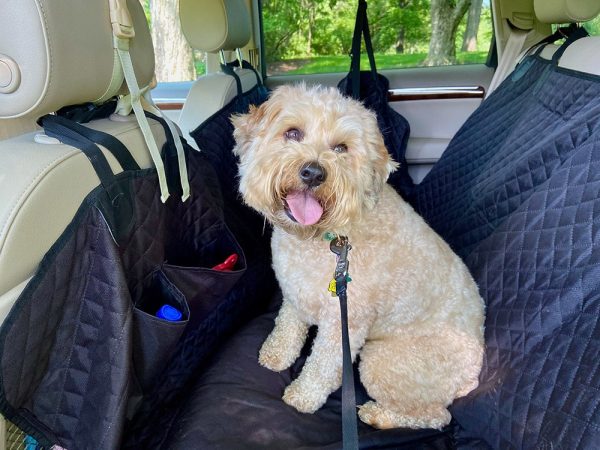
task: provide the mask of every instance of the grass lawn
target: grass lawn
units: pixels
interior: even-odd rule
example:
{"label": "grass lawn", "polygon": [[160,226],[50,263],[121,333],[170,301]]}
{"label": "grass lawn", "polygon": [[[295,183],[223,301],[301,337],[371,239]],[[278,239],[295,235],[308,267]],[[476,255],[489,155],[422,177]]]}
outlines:
{"label": "grass lawn", "polygon": [[[348,72],[350,65],[350,60],[349,56],[343,55],[332,55],[330,56],[318,56],[310,58],[287,59],[268,64],[268,72],[273,75],[278,74],[306,74],[336,72]],[[375,55],[376,64],[378,69],[388,69],[421,66],[427,55],[426,53],[409,54]],[[457,52],[457,64],[464,64],[485,63],[487,56],[487,51],[480,52]],[[363,70],[368,69],[368,58],[364,55],[361,61],[361,67]]]}

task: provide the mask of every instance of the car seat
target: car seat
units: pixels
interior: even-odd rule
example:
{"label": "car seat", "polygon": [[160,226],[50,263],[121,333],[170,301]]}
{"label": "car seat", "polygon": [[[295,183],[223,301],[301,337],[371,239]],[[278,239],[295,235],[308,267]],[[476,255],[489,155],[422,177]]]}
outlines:
{"label": "car seat", "polygon": [[[98,101],[124,91],[124,84],[112,85],[114,58],[111,28],[107,27],[109,11],[106,1],[85,2],[69,1],[58,5],[52,2],[29,0],[12,5],[0,16],[0,53],[9,62],[15,83],[9,90],[0,91],[0,128],[4,119],[23,118],[33,123],[38,117],[69,105]],[[83,199],[99,182],[86,157],[79,151],[36,131],[0,141],[0,272],[0,319],[4,318],[24,284],[34,271],[42,257],[70,222]],[[143,11],[138,2],[129,0],[136,33],[130,48],[136,75],[141,85],[150,85],[154,73],[154,57],[151,40]],[[138,124],[132,117],[113,116],[113,118],[93,121],[89,126],[118,137],[130,150],[141,167],[149,167],[152,162]],[[159,147],[166,141],[162,127],[155,123],[152,127]],[[105,152],[113,170],[120,171],[117,161],[109,152]],[[106,21],[97,20],[105,15]]]}
{"label": "car seat", "polygon": [[[238,52],[236,57],[241,58],[241,50],[251,39],[251,26],[250,13],[245,2],[241,0],[180,0],[179,7],[181,24],[184,35],[191,47],[205,52],[220,55],[221,63],[225,63],[224,51]],[[222,70],[202,76],[193,83],[185,101],[178,123],[185,137],[194,147],[198,146],[189,134],[212,115],[224,107],[238,94],[248,92],[260,82],[257,72],[247,68],[238,67],[232,70],[236,77]],[[239,79],[240,88],[237,84]]]}

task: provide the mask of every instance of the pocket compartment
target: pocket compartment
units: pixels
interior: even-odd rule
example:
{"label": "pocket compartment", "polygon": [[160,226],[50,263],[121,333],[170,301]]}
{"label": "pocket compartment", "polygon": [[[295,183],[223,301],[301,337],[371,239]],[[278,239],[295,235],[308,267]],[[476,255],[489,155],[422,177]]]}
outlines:
{"label": "pocket compartment", "polygon": [[[141,297],[134,307],[133,322],[133,357],[136,376],[143,391],[148,390],[169,361],[175,348],[189,321],[190,313],[186,299],[182,292],[171,282],[162,270],[158,269],[148,275],[144,283]],[[171,321],[157,317],[156,314],[162,305],[169,305],[180,311],[182,315],[181,320]]]}
{"label": "pocket compartment", "polygon": [[207,262],[211,267],[221,262],[227,257],[235,252],[239,256],[234,271],[220,271],[205,267],[192,267],[166,263],[162,265],[162,270],[173,284],[179,288],[187,300],[189,307],[189,315],[190,329],[194,327],[207,317],[229,292],[246,271],[246,259],[242,249],[228,229],[225,228],[219,239],[213,243],[213,256]]}

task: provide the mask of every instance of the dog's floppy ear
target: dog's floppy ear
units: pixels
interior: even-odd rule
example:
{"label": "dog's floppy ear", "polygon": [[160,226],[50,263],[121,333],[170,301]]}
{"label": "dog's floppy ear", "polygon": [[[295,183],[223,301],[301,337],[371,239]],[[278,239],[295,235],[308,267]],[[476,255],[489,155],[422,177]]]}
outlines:
{"label": "dog's floppy ear", "polygon": [[376,158],[373,162],[373,174],[371,186],[367,193],[367,205],[370,209],[375,206],[382,190],[390,174],[396,170],[400,166],[397,162],[393,160],[386,148],[382,138],[381,139],[377,146]]}
{"label": "dog's floppy ear", "polygon": [[265,114],[266,108],[266,103],[264,103],[258,107],[254,105],[250,105],[248,114],[238,114],[231,117],[231,121],[234,127],[233,135],[237,144],[233,150],[236,155],[240,156],[246,149],[258,131],[258,126]]}

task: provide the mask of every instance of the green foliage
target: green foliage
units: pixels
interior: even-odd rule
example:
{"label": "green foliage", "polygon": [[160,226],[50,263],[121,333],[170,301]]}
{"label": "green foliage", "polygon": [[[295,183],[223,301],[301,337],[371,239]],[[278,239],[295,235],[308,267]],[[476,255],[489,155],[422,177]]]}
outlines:
{"label": "green foliage", "polygon": [[[338,57],[325,55],[339,55],[345,61],[350,50],[357,4],[357,0],[262,0],[266,60],[269,65],[269,73],[311,73],[347,70],[348,64],[339,65],[331,61],[338,61]],[[420,65],[426,56],[431,36],[430,9],[431,0],[369,0],[368,6],[369,22],[374,50],[378,58],[384,60],[384,67],[403,67]],[[486,60],[482,54],[487,53],[493,33],[489,3],[484,1],[478,35],[478,49],[473,56],[463,55],[458,57],[459,63],[472,59],[482,62]],[[466,20],[464,19],[457,34],[457,50],[461,47]],[[405,56],[405,58],[382,58],[388,56]],[[395,61],[396,65],[388,66],[387,61]]]}
{"label": "green foliage", "polygon": [[596,36],[600,35],[600,16],[599,16],[594,19],[585,23],[584,26],[590,35],[596,35]]}
{"label": "green foliage", "polygon": [[148,24],[151,25],[151,21],[150,4],[150,0],[140,0],[140,2],[144,10],[144,11]]}
{"label": "green foliage", "polygon": [[398,44],[402,41],[404,52],[410,53],[427,51],[430,34],[430,27],[429,0],[370,0],[369,5],[369,21],[375,53],[396,53]]}
{"label": "green foliage", "polygon": [[206,74],[206,54],[197,50],[194,50],[193,54],[195,71],[196,71],[196,77],[202,76],[202,75]]}
{"label": "green foliage", "polygon": [[[351,45],[351,40],[354,24],[354,6],[353,2],[335,0],[263,0],[263,24],[268,61],[315,54],[332,53],[347,53]],[[314,23],[310,23],[311,11],[314,17]],[[309,34],[312,34],[312,42],[309,48]]]}
{"label": "green foliage", "polygon": [[[290,59],[280,62],[286,69],[284,74],[289,75],[321,73],[348,72],[350,65],[350,57],[342,55],[328,55],[324,56],[315,56],[311,58],[297,59]],[[383,69],[405,68],[423,66],[423,63],[427,56],[426,51],[421,53],[403,54],[376,54],[375,59],[378,70]],[[457,64],[480,64],[485,62],[487,57],[487,50],[479,52],[457,52]],[[361,69],[368,70],[368,62],[365,57],[361,62]]]}

